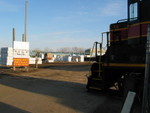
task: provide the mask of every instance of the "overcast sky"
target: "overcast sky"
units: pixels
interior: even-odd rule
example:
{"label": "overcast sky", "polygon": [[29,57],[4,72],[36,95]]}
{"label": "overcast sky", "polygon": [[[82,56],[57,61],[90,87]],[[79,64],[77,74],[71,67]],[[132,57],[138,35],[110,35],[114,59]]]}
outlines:
{"label": "overcast sky", "polygon": [[[30,43],[30,48],[33,49],[37,48],[42,49],[46,48],[55,49],[63,47],[73,47],[75,46],[84,48],[88,48],[92,47],[93,43],[101,40],[101,32],[109,31],[109,25],[116,22],[120,19],[124,19],[127,18],[127,0],[28,0],[28,40]],[[12,28],[16,28],[16,36],[18,41],[20,41],[23,33],[24,33],[24,14],[25,0],[0,0],[0,47],[12,47]]]}

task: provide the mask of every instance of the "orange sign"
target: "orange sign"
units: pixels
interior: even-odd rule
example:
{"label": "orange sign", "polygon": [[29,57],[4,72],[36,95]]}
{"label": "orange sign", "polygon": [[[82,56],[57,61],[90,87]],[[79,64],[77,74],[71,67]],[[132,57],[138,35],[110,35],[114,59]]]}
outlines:
{"label": "orange sign", "polygon": [[16,66],[29,66],[29,58],[14,58],[13,61],[13,65]]}

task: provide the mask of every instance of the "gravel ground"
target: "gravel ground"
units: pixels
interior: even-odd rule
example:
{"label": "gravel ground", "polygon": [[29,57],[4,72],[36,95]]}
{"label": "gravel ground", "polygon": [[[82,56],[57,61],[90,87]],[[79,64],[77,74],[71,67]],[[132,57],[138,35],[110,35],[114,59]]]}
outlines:
{"label": "gravel ground", "polygon": [[85,76],[89,74],[89,66],[85,63],[55,63],[53,64],[48,64],[40,65],[38,69],[34,69],[32,65],[29,69],[29,72],[25,72],[23,68],[19,69],[15,72],[12,71],[11,67],[0,67],[0,93],[1,91],[0,98],[0,112],[3,113],[120,113],[122,106],[122,99],[120,98],[98,93],[91,93],[87,92],[86,87],[87,80]]}

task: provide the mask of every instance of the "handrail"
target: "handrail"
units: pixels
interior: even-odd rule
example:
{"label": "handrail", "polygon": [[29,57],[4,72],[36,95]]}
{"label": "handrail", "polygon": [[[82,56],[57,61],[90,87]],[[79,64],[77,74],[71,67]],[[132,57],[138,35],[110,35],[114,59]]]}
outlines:
{"label": "handrail", "polygon": [[129,20],[127,19],[120,19],[122,20],[118,20],[117,23],[125,22]]}

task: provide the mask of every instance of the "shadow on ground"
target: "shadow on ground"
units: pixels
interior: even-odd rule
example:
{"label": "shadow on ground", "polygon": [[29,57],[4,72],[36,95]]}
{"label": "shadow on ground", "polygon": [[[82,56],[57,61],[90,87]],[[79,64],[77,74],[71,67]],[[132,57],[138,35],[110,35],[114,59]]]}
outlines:
{"label": "shadow on ground", "polygon": [[[6,75],[1,75],[0,82],[0,84],[22,90],[39,94],[55,97],[59,99],[59,104],[61,104],[75,110],[79,111],[83,113],[91,113],[93,112],[89,110],[91,106],[92,107],[94,108],[98,105],[102,102],[102,104],[106,96],[104,96],[97,94],[87,93],[85,84],[74,83],[70,82],[66,82],[53,80],[49,80],[45,79],[28,77],[18,76],[7,75],[5,74]],[[10,105],[6,105],[2,103],[1,102],[1,106],[4,106],[3,110]],[[17,108],[13,108],[13,107],[9,109],[13,109],[15,113],[16,113],[19,111]],[[15,111],[16,109],[16,112]]]}
{"label": "shadow on ground", "polygon": [[23,110],[20,109],[10,105],[0,102],[0,112],[3,113],[30,113],[30,112]]}

